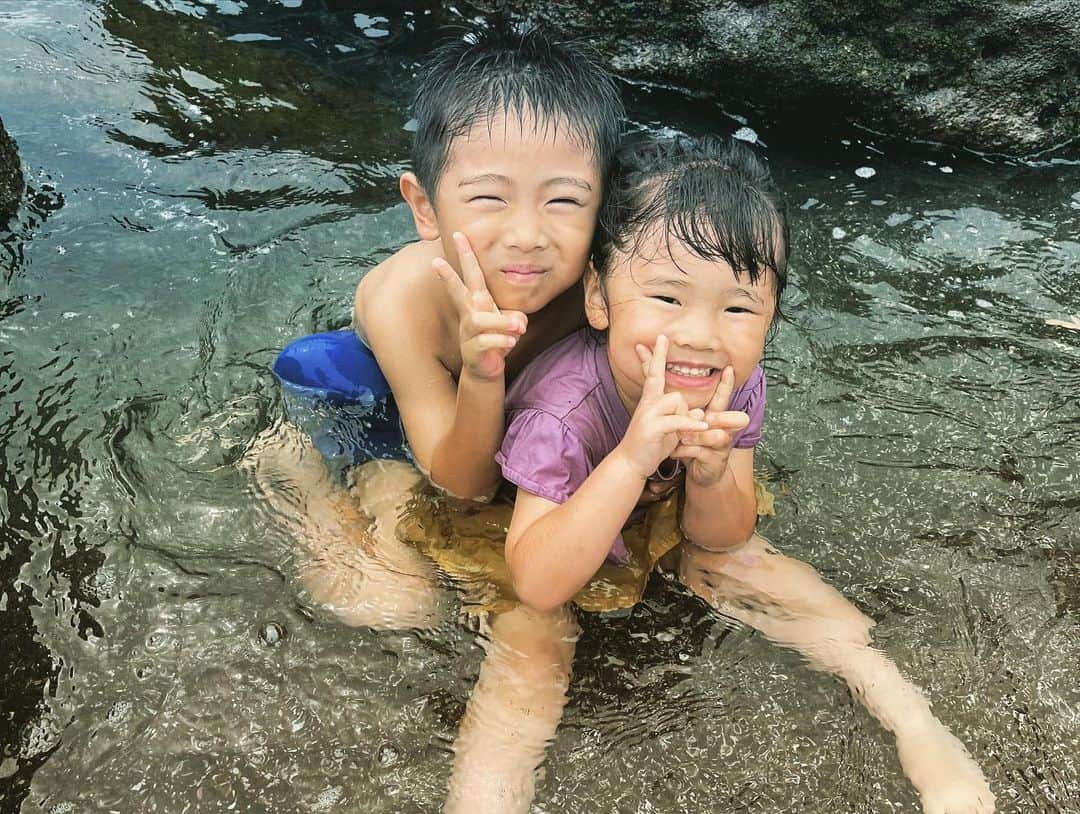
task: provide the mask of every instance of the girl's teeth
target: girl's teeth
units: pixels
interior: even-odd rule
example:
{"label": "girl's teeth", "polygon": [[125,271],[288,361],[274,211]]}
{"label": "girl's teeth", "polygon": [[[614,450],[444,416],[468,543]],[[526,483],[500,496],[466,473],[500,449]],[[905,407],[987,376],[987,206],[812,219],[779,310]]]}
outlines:
{"label": "girl's teeth", "polygon": [[668,365],[666,369],[678,375],[694,377],[708,377],[712,372],[713,368],[693,367],[685,367],[678,365]]}

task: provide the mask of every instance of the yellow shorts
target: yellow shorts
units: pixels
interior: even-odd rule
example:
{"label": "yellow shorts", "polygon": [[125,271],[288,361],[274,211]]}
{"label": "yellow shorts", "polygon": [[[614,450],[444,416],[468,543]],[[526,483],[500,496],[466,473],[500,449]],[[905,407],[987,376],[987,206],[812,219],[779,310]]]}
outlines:
{"label": "yellow shorts", "polygon": [[[511,609],[518,603],[505,560],[503,546],[513,509],[513,505],[502,503],[480,504],[446,498],[428,489],[419,489],[408,501],[397,529],[397,536],[431,558],[461,588],[465,612],[501,612]],[[678,518],[679,495],[675,494],[648,507],[643,520],[628,527],[621,533],[631,559],[627,565],[604,564],[593,577],[572,599],[575,604],[585,611],[608,611],[631,607],[640,600],[651,572],[659,560],[682,541]],[[773,514],[772,496],[759,480],[754,481],[759,515]]]}

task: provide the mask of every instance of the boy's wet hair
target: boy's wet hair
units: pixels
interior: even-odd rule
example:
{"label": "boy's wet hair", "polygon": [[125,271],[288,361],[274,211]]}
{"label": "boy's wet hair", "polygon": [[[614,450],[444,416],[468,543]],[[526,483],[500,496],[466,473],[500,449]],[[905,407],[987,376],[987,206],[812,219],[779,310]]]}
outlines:
{"label": "boy's wet hair", "polygon": [[480,123],[490,125],[502,114],[512,115],[547,135],[560,128],[593,154],[603,179],[621,138],[624,109],[613,77],[600,66],[597,54],[585,44],[553,41],[537,27],[515,32],[503,24],[448,41],[436,48],[419,75],[412,111],[417,124],[412,164],[420,184],[432,197],[447,163],[452,141]]}
{"label": "boy's wet hair", "polygon": [[602,207],[592,258],[601,279],[610,272],[614,252],[639,253],[643,243],[658,232],[664,234],[668,251],[676,240],[703,259],[725,261],[739,278],[745,273],[754,284],[768,272],[773,276],[777,312],[786,283],[790,232],[785,204],[766,164],[746,145],[736,140],[678,138],[670,140],[632,139],[618,153]]}

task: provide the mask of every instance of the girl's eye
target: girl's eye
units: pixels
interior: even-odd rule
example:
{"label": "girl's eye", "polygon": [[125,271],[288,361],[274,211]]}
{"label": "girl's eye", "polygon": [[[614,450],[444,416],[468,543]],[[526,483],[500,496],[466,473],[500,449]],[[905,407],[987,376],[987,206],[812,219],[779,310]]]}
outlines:
{"label": "girl's eye", "polygon": [[743,307],[735,306],[731,306],[725,309],[727,313],[753,313],[751,310]]}
{"label": "girl's eye", "polygon": [[549,201],[549,203],[571,205],[579,207],[583,206],[582,202],[576,199],[570,198],[559,198]]}
{"label": "girl's eye", "polygon": [[664,295],[653,295],[653,298],[668,304],[676,305],[680,304],[676,298]]}
{"label": "girl's eye", "polygon": [[502,200],[495,196],[483,195],[475,196],[469,199],[469,203],[480,201],[486,202],[488,201],[499,202]]}

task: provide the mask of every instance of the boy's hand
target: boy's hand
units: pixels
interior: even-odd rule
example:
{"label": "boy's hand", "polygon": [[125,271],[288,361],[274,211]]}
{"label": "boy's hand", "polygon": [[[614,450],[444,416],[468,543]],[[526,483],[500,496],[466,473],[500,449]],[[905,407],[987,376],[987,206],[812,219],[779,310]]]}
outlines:
{"label": "boy's hand", "polygon": [[725,370],[705,413],[706,430],[680,433],[679,443],[669,457],[685,461],[688,479],[698,486],[709,487],[718,482],[727,470],[728,461],[735,433],[749,425],[749,417],[745,412],[727,410],[734,388],[734,370],[730,365]]}
{"label": "boy's hand", "polygon": [[467,372],[475,378],[484,381],[492,381],[503,378],[505,367],[505,357],[528,327],[526,314],[516,311],[500,311],[487,288],[483,272],[466,236],[458,231],[453,237],[462,271],[461,278],[444,258],[437,258],[432,261],[433,270],[444,283],[459,317],[459,334],[463,373]]}
{"label": "boy's hand", "polygon": [[642,362],[645,375],[641,398],[635,410],[626,434],[617,448],[636,473],[644,480],[653,474],[657,468],[679,445],[680,434],[690,434],[707,430],[703,410],[690,410],[682,393],[665,393],[665,376],[668,341],[662,334],[657,339],[655,349],[650,352],[644,345],[638,345],[636,349]]}

